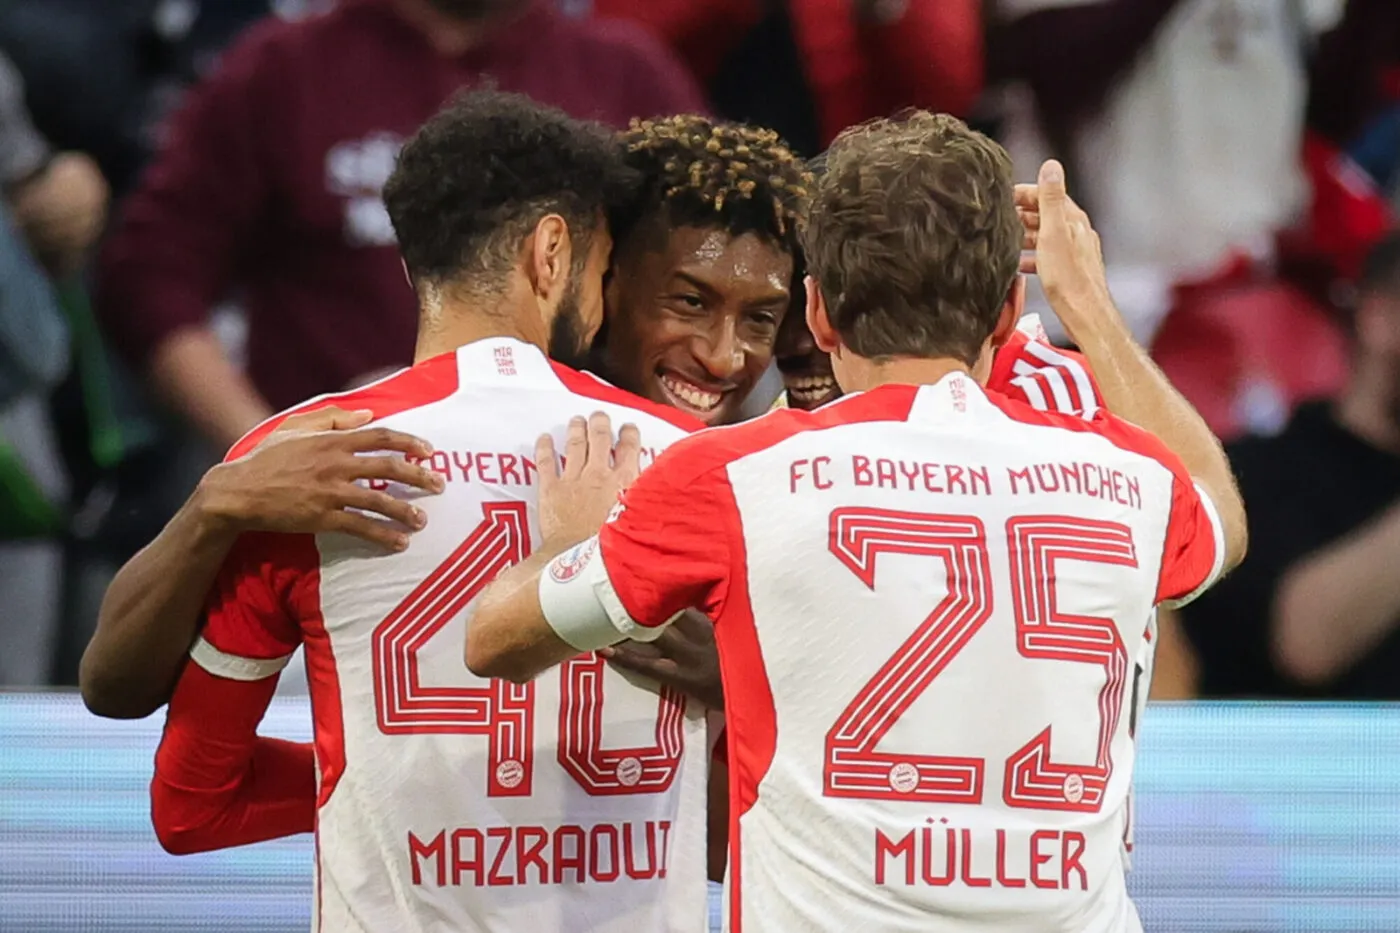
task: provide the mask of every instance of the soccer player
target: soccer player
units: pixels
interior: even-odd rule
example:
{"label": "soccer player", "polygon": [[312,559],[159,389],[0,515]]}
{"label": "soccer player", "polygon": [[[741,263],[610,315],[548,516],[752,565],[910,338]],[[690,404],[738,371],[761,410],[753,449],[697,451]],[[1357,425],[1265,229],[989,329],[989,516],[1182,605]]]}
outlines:
{"label": "soccer player", "polygon": [[742,404],[770,364],[779,328],[793,300],[798,210],[812,177],[774,131],[682,115],[636,123],[622,136],[629,152],[627,162],[647,179],[636,209],[622,220],[613,276],[608,287],[608,315],[595,356],[595,370],[621,387],[659,403],[673,406],[711,425],[735,422]]}
{"label": "soccer player", "polygon": [[[624,223],[605,297],[610,336],[589,367],[616,384],[664,404],[675,405],[706,422],[731,420],[771,360],[777,317],[790,305],[798,209],[811,175],[774,134],[691,116],[637,122],[623,137],[627,165],[642,175],[643,185],[613,219]],[[276,456],[240,444],[236,456],[209,472],[187,504],[151,545],[125,565],[110,587],[79,674],[84,700],[95,714],[119,718],[146,717],[166,702],[201,620],[200,611],[210,580],[239,532],[252,530],[319,531],[344,525],[343,507],[365,499],[350,483],[367,469],[395,469],[425,485],[432,475],[352,456],[360,444],[387,442],[381,431],[373,440],[365,436],[307,439],[285,437]],[[261,486],[285,477],[284,463],[300,468],[299,484],[333,483],[320,498],[270,495]],[[400,547],[409,528],[370,523],[362,528],[385,543]],[[394,450],[418,443],[410,437],[393,436]]]}
{"label": "soccer player", "polygon": [[[569,420],[581,406],[630,422],[615,447],[618,462],[635,468],[697,423],[549,360],[580,357],[602,320],[602,283],[612,243],[603,216],[636,187],[614,137],[513,95],[469,94],[425,125],[403,151],[384,197],[421,309],[416,364],[357,392],[313,403],[371,412],[376,426],[426,439],[434,449],[424,464],[444,478],[444,491],[428,499],[390,481],[372,484],[368,501],[412,499],[411,544],[388,552],[345,535],[243,534],[224,563],[206,608],[204,625],[171,700],[152,784],[152,815],[161,843],[176,854],[232,846],[314,829],[317,837],[315,928],[338,931],[700,931],[705,924],[705,711],[670,689],[630,681],[593,655],[580,655],[553,677],[523,686],[471,677],[461,664],[464,609],[500,568],[525,557],[552,519],[534,508],[535,493],[548,478],[532,462],[533,439],[542,431],[566,434],[569,471],[606,461],[613,443],[604,418]],[[281,669],[298,645],[305,648],[315,729],[314,749],[255,735]],[[278,423],[276,418],[238,445],[251,446]]]}
{"label": "soccer player", "polygon": [[[701,607],[714,621],[724,681],[731,767],[728,929],[1135,933],[1142,928],[1126,893],[1120,845],[1133,761],[1133,687],[1156,605],[1190,600],[1243,557],[1245,518],[1226,459],[1204,423],[1133,342],[1107,293],[1096,234],[1065,192],[1062,167],[1047,162],[1037,188],[1014,194],[1006,152],[952,118],[917,113],[900,122],[878,121],[843,134],[829,153],[804,232],[810,325],[848,397],[811,413],[788,411],[681,441],[634,483],[596,536],[584,537],[610,504],[573,481],[554,489],[558,535],[486,590],[469,625],[465,659],[474,672],[525,681],[564,658],[627,638],[654,638],[685,607]],[[1044,412],[984,390],[994,349],[1013,334],[1020,308],[1018,195],[1037,239],[1036,265],[1057,313],[1096,371],[1108,408],[1077,415]]]}

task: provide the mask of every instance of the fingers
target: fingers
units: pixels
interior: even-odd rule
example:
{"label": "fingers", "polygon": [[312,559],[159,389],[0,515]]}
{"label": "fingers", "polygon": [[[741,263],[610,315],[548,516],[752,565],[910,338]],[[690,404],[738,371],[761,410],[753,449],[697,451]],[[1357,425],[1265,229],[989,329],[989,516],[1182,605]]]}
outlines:
{"label": "fingers", "polygon": [[337,497],[344,507],[376,514],[414,530],[419,530],[426,525],[426,515],[423,510],[412,504],[384,492],[350,484]]}
{"label": "fingers", "polygon": [[1020,211],[1039,212],[1039,187],[1035,184],[1017,184],[1013,190],[1013,197],[1016,208]]}
{"label": "fingers", "polygon": [[[291,415],[284,419],[273,433],[278,435],[327,431],[337,429],[338,421],[349,421],[353,416],[363,413],[349,411],[334,406],[322,409]],[[366,423],[373,417],[371,412],[363,412],[366,417],[354,424],[343,425],[350,427],[357,427]]]}
{"label": "fingers", "polygon": [[330,417],[330,422],[326,429],[333,430],[343,430],[361,427],[373,420],[373,412],[366,409],[347,411],[337,408],[326,409]]}
{"label": "fingers", "polygon": [[605,656],[608,662],[619,668],[648,676],[660,680],[667,680],[679,673],[676,663],[658,651],[653,646],[629,641],[620,643],[612,647]]}
{"label": "fingers", "polygon": [[377,427],[355,431],[344,435],[346,449],[357,452],[384,451],[396,451],[406,455],[423,459],[431,456],[433,452],[432,445],[422,439],[406,433],[382,427]]}
{"label": "fingers", "polygon": [[588,420],[581,416],[574,416],[566,429],[565,458],[562,474],[566,479],[575,479],[581,474],[586,463],[588,448]]}
{"label": "fingers", "polygon": [[377,479],[395,482],[434,494],[441,493],[445,488],[445,479],[437,472],[402,458],[389,456],[377,457],[357,457],[352,457],[347,471],[349,479]]}
{"label": "fingers", "polygon": [[536,441],[534,455],[542,493],[553,486],[554,482],[560,476],[559,464],[552,435],[547,433],[540,436]]}
{"label": "fingers", "polygon": [[326,524],[327,530],[339,532],[356,537],[394,552],[404,551],[408,544],[408,534],[394,524],[383,520],[347,511],[341,511],[328,516]]}
{"label": "fingers", "polygon": [[1038,197],[1039,213],[1049,218],[1058,218],[1064,210],[1068,196],[1065,184],[1065,176],[1063,166],[1057,160],[1051,159],[1046,161],[1040,168],[1038,183]]}
{"label": "fingers", "polygon": [[624,486],[630,486],[640,473],[640,456],[641,442],[639,429],[633,424],[627,423],[620,428],[618,442],[613,452],[615,470],[621,475]]}
{"label": "fingers", "polygon": [[1019,273],[1027,275],[1033,275],[1037,274],[1037,265],[1035,253],[1028,253],[1021,256],[1019,264]]}
{"label": "fingers", "polygon": [[610,465],[613,438],[610,418],[604,412],[594,412],[589,418],[587,424],[587,462],[585,466],[594,472],[605,471]]}

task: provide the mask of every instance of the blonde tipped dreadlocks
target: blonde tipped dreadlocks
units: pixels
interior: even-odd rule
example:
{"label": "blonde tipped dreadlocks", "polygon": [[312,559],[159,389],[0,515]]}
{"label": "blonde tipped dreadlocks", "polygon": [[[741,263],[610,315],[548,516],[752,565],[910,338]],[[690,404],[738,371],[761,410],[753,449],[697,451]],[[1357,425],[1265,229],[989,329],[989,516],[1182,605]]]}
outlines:
{"label": "blonde tipped dreadlocks", "polygon": [[647,179],[646,194],[637,211],[638,217],[664,212],[672,225],[721,226],[734,237],[750,232],[794,246],[797,225],[813,177],[774,131],[732,123],[717,123],[701,116],[682,115],[652,120],[634,120],[623,137],[631,167],[642,172]]}

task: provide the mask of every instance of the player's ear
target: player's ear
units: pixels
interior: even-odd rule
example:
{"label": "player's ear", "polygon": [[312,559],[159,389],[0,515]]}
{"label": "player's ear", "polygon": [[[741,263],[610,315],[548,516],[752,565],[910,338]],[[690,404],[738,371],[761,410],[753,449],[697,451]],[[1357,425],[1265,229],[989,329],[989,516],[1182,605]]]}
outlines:
{"label": "player's ear", "polygon": [[572,240],[567,222],[559,214],[547,214],[538,222],[530,241],[528,262],[531,284],[542,305],[552,308],[563,294],[566,288],[572,260]]}
{"label": "player's ear", "polygon": [[992,349],[1002,347],[1013,335],[1024,310],[1026,291],[1026,280],[1024,275],[1017,275],[1007,296],[991,338]]}
{"label": "player's ear", "polygon": [[835,352],[839,345],[839,334],[831,323],[822,291],[813,277],[805,276],[804,281],[806,292],[806,320],[818,349],[829,354]]}

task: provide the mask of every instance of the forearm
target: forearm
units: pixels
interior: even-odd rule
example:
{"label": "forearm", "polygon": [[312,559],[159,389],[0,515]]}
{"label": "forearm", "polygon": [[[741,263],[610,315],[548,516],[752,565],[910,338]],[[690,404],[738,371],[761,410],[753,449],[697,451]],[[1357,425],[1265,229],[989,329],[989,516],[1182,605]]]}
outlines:
{"label": "forearm", "polygon": [[248,682],[220,678],[192,663],[180,680],[157,755],[151,790],[152,823],[163,848],[176,855],[244,845],[313,830],[317,795],[314,748],[308,744],[260,737],[255,733],[275,690],[276,678]]}
{"label": "forearm", "polygon": [[167,702],[197,632],[205,599],[237,535],[206,513],[202,493],[198,489],[156,538],[123,566],[109,586],[99,612],[96,631],[79,665],[83,700],[94,714],[111,718],[140,718],[148,715]]}
{"label": "forearm", "polygon": [[235,847],[313,831],[315,811],[315,761],[313,745],[261,737],[255,739],[250,753],[241,753],[236,772],[223,787],[180,786],[159,770],[151,787],[153,812],[161,814],[155,826],[161,845],[172,854],[182,855]]}
{"label": "forearm", "polygon": [[247,378],[228,358],[214,333],[205,326],[178,330],[165,339],[156,350],[150,364],[150,376],[162,397],[223,452],[251,429],[272,415],[273,411]]}
{"label": "forearm", "polygon": [[1400,623],[1400,576],[1395,572],[1400,553],[1400,503],[1364,528],[1298,562],[1285,573],[1279,585],[1272,609],[1273,648],[1278,666],[1297,681],[1321,685],[1348,668]]}
{"label": "forearm", "polygon": [[1092,317],[1098,324],[1073,335],[1096,377],[1105,403],[1112,413],[1152,433],[1181,460],[1194,481],[1205,490],[1219,515],[1225,536],[1224,571],[1237,567],[1247,547],[1247,528],[1244,508],[1224,449],[1198,412],[1176,389],[1135,340],[1117,312]]}
{"label": "forearm", "polygon": [[465,657],[468,668],[479,676],[505,679],[518,683],[527,682],[545,670],[580,653],[580,649],[571,646],[558,635],[544,614],[539,595],[540,578],[550,561],[566,550],[567,546],[546,544],[524,562],[503,572],[482,594],[468,625]]}

